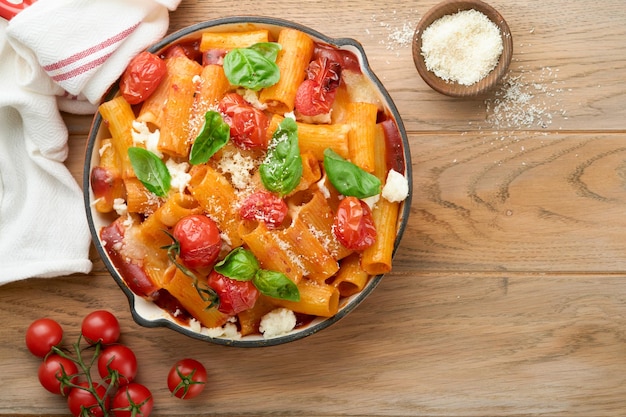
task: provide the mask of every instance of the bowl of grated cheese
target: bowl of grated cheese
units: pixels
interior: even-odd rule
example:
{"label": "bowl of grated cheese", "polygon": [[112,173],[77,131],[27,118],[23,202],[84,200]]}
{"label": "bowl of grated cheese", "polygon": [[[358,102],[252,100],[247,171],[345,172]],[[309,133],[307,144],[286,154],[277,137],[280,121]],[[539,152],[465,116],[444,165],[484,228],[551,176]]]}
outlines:
{"label": "bowl of grated cheese", "polygon": [[480,95],[492,89],[502,78],[508,69],[513,53],[512,36],[508,25],[500,13],[490,5],[479,0],[446,0],[431,8],[422,18],[418,24],[414,33],[412,49],[415,66],[422,79],[434,90],[451,97],[468,97]]}

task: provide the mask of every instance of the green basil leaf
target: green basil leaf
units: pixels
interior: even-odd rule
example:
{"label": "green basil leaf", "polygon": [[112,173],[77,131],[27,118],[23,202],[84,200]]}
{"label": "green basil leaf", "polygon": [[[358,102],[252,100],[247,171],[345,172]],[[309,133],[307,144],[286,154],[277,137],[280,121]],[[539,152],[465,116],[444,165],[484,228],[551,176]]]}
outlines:
{"label": "green basil leaf", "polygon": [[237,86],[241,86],[256,91],[276,84],[280,78],[280,72],[279,68],[275,62],[278,52],[281,48],[280,44],[264,43],[260,43],[247,48],[237,48],[232,50],[224,56],[223,66],[226,76],[231,84]]}
{"label": "green basil leaf", "polygon": [[364,170],[356,165],[344,159],[330,148],[324,150],[324,159],[323,163],[326,174],[332,185],[336,188],[338,192],[345,196],[353,196],[362,199],[376,195],[381,192],[381,183],[380,179]]}
{"label": "green basil leaf", "polygon": [[286,276],[279,272],[260,269],[254,276],[253,283],[258,290],[263,294],[270,297],[296,302],[300,301],[300,294],[297,285]]}
{"label": "green basil leaf", "polygon": [[282,48],[281,44],[274,42],[263,42],[257,43],[248,48],[251,49],[259,53],[269,60],[275,62],[277,58],[279,52]]}
{"label": "green basil leaf", "polygon": [[137,147],[129,147],[128,153],[131,164],[137,177],[148,190],[160,197],[165,197],[170,189],[171,176],[168,169],[163,161],[155,154],[143,148]]}
{"label": "green basil leaf", "polygon": [[213,111],[209,111],[205,113],[205,121],[202,130],[193,143],[190,153],[189,161],[192,165],[196,165],[205,163],[221,148],[227,143],[230,138],[230,127],[223,119],[219,112]]}
{"label": "green basil leaf", "polygon": [[241,246],[232,251],[221,261],[215,265],[214,269],[219,273],[229,278],[241,281],[248,281],[252,279],[260,268],[258,261],[252,252],[242,248]]}
{"label": "green basil leaf", "polygon": [[259,167],[259,171],[263,185],[267,190],[278,193],[282,196],[287,194],[297,187],[301,179],[303,169],[298,140],[297,123],[291,118],[288,117],[283,120],[274,134],[268,147],[268,152],[264,161]]}

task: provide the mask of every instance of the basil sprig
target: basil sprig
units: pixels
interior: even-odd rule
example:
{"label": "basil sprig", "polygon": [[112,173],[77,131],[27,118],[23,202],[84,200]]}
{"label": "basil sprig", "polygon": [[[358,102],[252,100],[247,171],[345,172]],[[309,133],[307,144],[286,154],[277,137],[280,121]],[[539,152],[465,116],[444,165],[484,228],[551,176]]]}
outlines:
{"label": "basil sprig", "polygon": [[230,127],[223,119],[220,113],[211,110],[205,113],[205,121],[202,129],[192,146],[190,153],[189,161],[192,165],[196,165],[205,163],[221,148],[227,143],[230,138]]}
{"label": "basil sprig", "polygon": [[223,66],[226,76],[231,84],[235,86],[241,86],[256,91],[276,84],[280,78],[280,71],[275,61],[279,52],[282,48],[280,44],[272,42],[258,43],[246,48],[237,48],[232,50],[224,56]]}
{"label": "basil sprig", "polygon": [[344,159],[330,148],[324,150],[324,158],[323,165],[328,178],[332,185],[336,188],[338,192],[345,196],[353,196],[362,199],[376,195],[381,192],[381,183],[380,179],[364,170],[356,165]]}
{"label": "basil sprig", "polygon": [[299,183],[301,179],[303,170],[302,161],[298,141],[298,130],[296,122],[292,118],[286,117],[280,124],[273,136],[268,147],[268,152],[264,161],[259,168],[260,177],[265,188],[270,191],[283,196],[291,192]]}
{"label": "basil sprig", "polygon": [[143,148],[137,147],[129,147],[128,153],[131,164],[137,177],[144,186],[151,192],[160,197],[165,197],[170,189],[171,175],[165,163],[154,153]]}
{"label": "basil sprig", "polygon": [[255,256],[249,250],[239,247],[232,251],[221,261],[215,265],[214,269],[219,273],[229,278],[241,281],[251,281],[260,292],[267,296],[280,299],[297,302],[301,299],[298,288],[296,284],[286,276],[280,272],[261,269]]}

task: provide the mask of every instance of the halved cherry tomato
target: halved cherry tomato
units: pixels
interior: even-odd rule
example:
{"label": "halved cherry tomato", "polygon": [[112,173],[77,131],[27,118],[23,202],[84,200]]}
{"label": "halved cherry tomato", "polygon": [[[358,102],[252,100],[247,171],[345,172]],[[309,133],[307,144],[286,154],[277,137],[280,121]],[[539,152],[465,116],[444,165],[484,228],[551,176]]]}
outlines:
{"label": "halved cherry tomato", "polygon": [[376,236],[376,230],[373,219],[371,210],[367,204],[361,200],[355,197],[346,197],[340,203],[338,207],[333,226],[334,234],[342,245],[349,249],[356,250],[363,250],[369,247],[375,242]]}
{"label": "halved cherry tomato", "polygon": [[318,59],[311,61],[307,70],[307,80],[301,83],[297,91],[295,101],[295,107],[298,112],[307,116],[313,116],[328,113],[331,108],[335,98],[337,88],[341,80],[341,64],[326,57],[319,57]]}
{"label": "halved cherry tomato", "polygon": [[[72,388],[67,398],[68,407],[73,416],[80,417],[87,415],[95,417],[104,417],[104,412],[95,396],[84,388],[88,388],[89,386],[88,382],[84,381],[77,384],[80,388],[76,387]],[[110,398],[106,396],[106,388],[98,383],[94,383],[93,385],[97,396],[102,400],[105,409],[109,409]],[[90,414],[85,414],[83,410],[88,409]]]}
{"label": "halved cherry tomato", "polygon": [[240,281],[229,278],[213,270],[208,277],[208,285],[215,290],[220,300],[218,310],[223,313],[229,315],[235,315],[242,311],[252,308],[259,296],[259,292],[251,281]]}
{"label": "halved cherry tomato", "polygon": [[254,220],[265,223],[268,228],[276,228],[282,223],[286,216],[288,209],[287,205],[283,199],[267,191],[258,191],[248,196],[243,202],[240,207],[239,213],[242,218],[250,220]]}
{"label": "halved cherry tomato", "polygon": [[172,234],[179,244],[179,256],[183,263],[190,268],[199,268],[212,266],[215,262],[219,254],[221,247],[221,241],[220,232],[215,221],[205,215],[199,214],[194,214],[183,217],[174,227]]}
{"label": "halved cherry tomato", "polygon": [[179,398],[186,399],[190,399],[196,397],[204,390],[207,380],[207,372],[205,367],[197,360],[189,358],[185,358],[175,363],[170,370],[167,377],[167,384],[170,391],[174,395]]}
{"label": "halved cherry tomato", "polygon": [[112,411],[114,411],[116,417],[132,417],[136,416],[149,417],[152,411],[154,402],[152,394],[148,388],[141,384],[135,383],[130,383],[117,391],[112,400]]}
{"label": "halved cherry tomato", "polygon": [[49,353],[52,347],[57,345],[61,342],[63,335],[62,327],[55,320],[48,318],[40,318],[31,323],[27,329],[25,339],[27,347],[32,354],[39,357],[44,357]]}
{"label": "halved cherry tomato", "polygon": [[105,347],[98,358],[97,365],[99,374],[105,382],[110,383],[112,373],[117,372],[118,376],[117,383],[121,386],[126,385],[134,380],[136,376],[138,368],[136,354],[128,347],[121,344],[114,344]]}
{"label": "halved cherry tomato", "polygon": [[221,100],[217,106],[224,117],[224,121],[230,126],[230,138],[237,146],[243,149],[258,148],[264,149],[267,148],[267,142],[266,131],[269,124],[269,119],[262,111],[254,107],[249,103],[240,95],[236,93],[227,93]]}
{"label": "halved cherry tomato", "polygon": [[150,96],[156,89],[167,72],[165,61],[156,55],[146,51],[139,54],[132,59],[122,76],[120,82],[120,90],[122,95],[129,104],[137,104],[142,102]]}
{"label": "halved cherry tomato", "polygon": [[100,342],[105,345],[115,343],[119,338],[121,332],[119,323],[116,317],[108,311],[104,310],[97,310],[88,314],[83,320],[81,326],[81,331],[88,343],[93,344]]}
{"label": "halved cherry tomato", "polygon": [[62,395],[67,395],[70,390],[67,383],[76,383],[78,379],[78,370],[76,364],[71,360],[56,354],[51,354],[42,362],[38,370],[38,378],[41,385],[47,390],[52,393]]}

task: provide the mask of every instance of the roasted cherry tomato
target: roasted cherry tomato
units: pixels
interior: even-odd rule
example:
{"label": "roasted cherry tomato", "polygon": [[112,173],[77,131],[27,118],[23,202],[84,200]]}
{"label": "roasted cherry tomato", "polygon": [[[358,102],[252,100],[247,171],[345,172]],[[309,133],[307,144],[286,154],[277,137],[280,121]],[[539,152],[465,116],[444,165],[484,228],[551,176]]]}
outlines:
{"label": "roasted cherry tomato", "polygon": [[250,104],[240,95],[236,93],[227,93],[221,100],[218,105],[219,110],[223,115],[225,121],[230,127],[230,138],[237,146],[243,149],[258,148],[266,149],[267,145],[267,140],[266,133],[269,123],[268,117],[260,110],[254,107]]}
{"label": "roasted cherry tomato", "polygon": [[98,211],[104,212],[108,212],[113,210],[115,199],[122,195],[125,191],[123,179],[119,174],[114,172],[107,168],[99,166],[96,166],[91,170],[90,181],[95,200],[95,206]]}
{"label": "roasted cherry tomato", "polygon": [[149,417],[153,407],[154,401],[150,390],[142,384],[135,383],[131,383],[121,388],[120,388],[114,396],[112,402],[112,410],[114,413],[115,417],[132,417],[136,416]]}
{"label": "roasted cherry tomato", "polygon": [[239,212],[242,218],[250,220],[254,220],[265,223],[268,228],[276,228],[282,223],[286,216],[288,208],[284,200],[276,195],[266,191],[258,191],[248,196],[241,205]]}
{"label": "roasted cherry tomato", "polygon": [[129,104],[138,104],[145,100],[156,90],[167,71],[165,61],[156,55],[146,51],[139,54],[132,59],[122,76],[120,82],[120,90],[122,95]]}
{"label": "roasted cherry tomato", "polygon": [[349,249],[356,250],[363,250],[369,247],[375,242],[376,236],[376,230],[373,219],[371,210],[367,204],[361,200],[355,197],[346,197],[340,203],[338,207],[333,226],[334,234],[342,245]]}
{"label": "roasted cherry tomato", "polygon": [[31,323],[27,329],[25,338],[27,347],[32,354],[39,357],[43,357],[49,353],[52,347],[57,345],[61,342],[63,335],[62,327],[55,320],[48,318],[40,318]]}
{"label": "roasted cherry tomato", "polygon": [[240,281],[228,278],[214,270],[208,275],[208,285],[216,291],[220,301],[218,310],[223,313],[229,315],[235,315],[242,311],[252,308],[259,296],[259,292],[251,281]]}
{"label": "roasted cherry tomato", "polygon": [[71,360],[56,354],[51,354],[42,362],[38,370],[38,378],[41,385],[47,390],[52,393],[62,395],[67,395],[70,390],[67,383],[76,383],[78,379],[78,370],[76,364]]}
{"label": "roasted cherry tomato", "polygon": [[336,91],[340,83],[341,77],[341,66],[338,62],[331,60],[326,57],[319,57],[318,59],[311,61],[307,70],[307,80],[301,83],[297,91],[295,101],[295,107],[298,112],[307,116],[315,116],[320,114],[324,114],[329,112],[335,99]]}
{"label": "roasted cherry tomato", "polygon": [[121,332],[119,323],[116,317],[108,311],[104,310],[97,310],[88,314],[82,321],[81,330],[82,334],[89,344],[93,344],[100,342],[105,345],[114,343],[118,341]]}
{"label": "roasted cherry tomato", "polygon": [[190,268],[212,267],[215,262],[219,254],[221,247],[221,241],[220,232],[215,221],[204,215],[200,214],[192,214],[184,217],[178,221],[171,233],[178,243],[179,247],[179,256],[183,263]]}
{"label": "roasted cherry tomato", "polygon": [[186,358],[175,363],[170,370],[167,377],[168,388],[173,395],[179,398],[186,399],[190,399],[196,397],[204,390],[207,380],[207,372],[205,367],[198,361],[194,359]]}
{"label": "roasted cherry tomato", "polygon": [[131,382],[135,379],[137,372],[137,361],[136,356],[130,348],[121,344],[113,344],[105,347],[98,358],[97,364],[99,375],[108,383],[110,382],[112,373],[117,372],[118,376],[117,383],[121,386],[125,385]]}
{"label": "roasted cherry tomato", "polygon": [[[68,407],[73,416],[80,417],[87,415],[95,417],[100,417],[104,416],[104,412],[95,396],[90,392],[84,389],[89,387],[88,382],[84,381],[77,384],[77,385],[84,388],[73,387],[67,398]],[[110,398],[106,396],[106,388],[100,384],[94,383],[93,385],[97,395],[103,402],[105,410],[109,408]],[[88,409],[90,414],[85,414],[83,410]]]}

